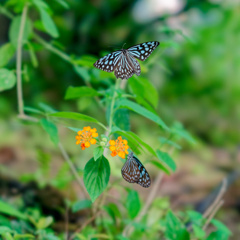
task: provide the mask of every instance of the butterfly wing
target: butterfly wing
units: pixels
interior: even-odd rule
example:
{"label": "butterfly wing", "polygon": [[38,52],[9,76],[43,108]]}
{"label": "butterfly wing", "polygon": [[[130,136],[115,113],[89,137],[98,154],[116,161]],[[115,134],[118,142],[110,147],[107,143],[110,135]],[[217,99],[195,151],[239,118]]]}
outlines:
{"label": "butterfly wing", "polygon": [[94,63],[94,65],[95,67],[105,71],[107,72],[111,72],[115,70],[117,64],[121,56],[122,51],[116,51],[114,52],[109,54],[101,58]]}
{"label": "butterfly wing", "polygon": [[130,55],[132,55],[132,57],[134,57],[142,61],[145,61],[151,54],[159,44],[159,42],[157,41],[153,41],[151,42],[147,42],[136,45],[131,47],[127,49]]}
{"label": "butterfly wing", "polygon": [[136,183],[142,186],[143,187],[147,188],[151,185],[151,181],[150,176],[145,168],[141,162],[135,157],[133,157],[138,165],[139,171],[140,171],[140,175],[139,179]]}
{"label": "butterfly wing", "polygon": [[134,160],[132,155],[130,154],[129,153],[128,158],[121,170],[122,176],[124,179],[130,183],[133,183],[138,182],[140,175],[140,173],[137,162]]}
{"label": "butterfly wing", "polygon": [[131,77],[135,72],[133,63],[128,60],[130,59],[125,56],[127,55],[122,54],[121,55],[118,62],[116,67],[114,73],[117,78],[123,79],[127,79]]}

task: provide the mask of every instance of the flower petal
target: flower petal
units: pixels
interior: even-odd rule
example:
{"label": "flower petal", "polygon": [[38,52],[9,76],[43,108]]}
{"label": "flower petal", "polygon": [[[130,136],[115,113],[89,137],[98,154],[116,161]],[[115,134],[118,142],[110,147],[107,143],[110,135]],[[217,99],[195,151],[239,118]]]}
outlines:
{"label": "flower petal", "polygon": [[116,142],[114,140],[110,140],[109,143],[111,145],[116,145]]}
{"label": "flower petal", "polygon": [[96,144],[96,139],[91,139],[90,142],[92,144]]}
{"label": "flower petal", "polygon": [[115,146],[111,146],[109,147],[110,151],[115,151],[116,149],[116,147]]}
{"label": "flower petal", "polygon": [[98,133],[94,132],[92,134],[93,137],[98,137]]}

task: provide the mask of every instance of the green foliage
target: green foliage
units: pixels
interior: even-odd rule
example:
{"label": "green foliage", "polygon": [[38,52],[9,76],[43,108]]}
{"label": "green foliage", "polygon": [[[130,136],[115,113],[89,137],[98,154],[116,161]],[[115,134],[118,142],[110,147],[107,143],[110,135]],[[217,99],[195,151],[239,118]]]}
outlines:
{"label": "green foliage", "polygon": [[169,130],[168,129],[167,125],[163,122],[159,116],[151,112],[145,108],[136,103],[133,102],[125,99],[121,99],[118,103],[118,107],[121,108],[126,108],[135,112],[151,120],[156,123],[160,126],[165,130]]}
{"label": "green foliage", "polygon": [[[18,44],[18,39],[20,27],[21,21],[21,16],[16,16],[12,21],[9,32],[9,38],[12,45],[16,48],[17,48]],[[31,20],[27,18],[26,20],[26,24],[24,26],[23,34],[22,38],[22,42],[20,43],[24,44],[26,43],[32,34],[32,25]]]}
{"label": "green foliage", "polygon": [[37,7],[40,13],[41,18],[42,22],[43,25],[45,29],[48,34],[55,38],[59,37],[59,34],[56,26],[54,22],[48,13],[49,9],[48,5],[44,2],[40,0],[34,0],[33,2]]}
{"label": "green foliage", "polygon": [[86,87],[69,87],[67,90],[65,97],[65,99],[73,99],[83,97],[90,97],[97,96],[101,95],[101,94],[92,88]]}
{"label": "green foliage", "polygon": [[72,211],[75,212],[88,208],[90,208],[92,206],[92,202],[91,201],[86,199],[87,200],[82,200],[75,202],[72,206]]}
{"label": "green foliage", "polygon": [[13,72],[3,68],[4,69],[0,69],[0,92],[6,90],[11,89],[16,83],[16,77],[14,73]]}
{"label": "green foliage", "polygon": [[170,240],[190,240],[190,235],[187,231],[187,230],[178,218],[170,211],[169,211],[166,218],[166,226],[165,237]]}
{"label": "green foliage", "polygon": [[[141,104],[147,108],[148,108],[148,104],[150,104],[155,108],[157,107],[158,101],[158,93],[156,89],[151,83],[150,81],[145,78],[141,77],[134,77],[129,79],[129,84],[133,92],[136,96],[136,101],[140,104]],[[152,108],[148,109],[151,110],[151,109]]]}
{"label": "green foliage", "polygon": [[95,161],[94,158],[91,158],[86,165],[84,169],[84,173],[83,177],[84,183],[93,203],[97,197],[105,190],[109,181],[110,173],[110,168],[108,160],[103,156],[102,157]]}
{"label": "green foliage", "polygon": [[7,43],[3,45],[0,48],[0,68],[1,68],[8,64],[8,63],[11,59],[13,56],[15,52],[15,50],[14,46],[10,43]]}
{"label": "green foliage", "polygon": [[95,148],[93,152],[93,156],[95,161],[97,161],[97,158],[98,160],[101,156],[102,157],[104,149],[104,148],[100,146],[96,148]]}
{"label": "green foliage", "polygon": [[126,208],[127,206],[128,213],[131,219],[134,219],[136,217],[140,210],[141,206],[139,197],[138,192],[137,192],[133,190],[130,190],[128,194],[126,204],[127,202]]}
{"label": "green foliage", "polygon": [[55,113],[49,114],[49,116],[60,118],[70,119],[79,121],[83,121],[96,123],[103,127],[104,127],[104,125],[94,118],[91,117],[83,114],[72,112],[59,112]]}
{"label": "green foliage", "polygon": [[[3,44],[0,48],[0,91],[11,90],[16,84],[16,72],[23,89],[24,99],[19,99],[19,115],[25,124],[21,124],[24,133],[32,133],[30,146],[36,148],[34,158],[37,163],[37,169],[20,175],[19,179],[25,183],[34,182],[41,192],[48,184],[66,193],[63,201],[66,205],[56,205],[57,216],[64,216],[65,226],[69,227],[69,235],[74,234],[74,239],[92,240],[97,239],[156,239],[185,240],[191,239],[224,240],[230,237],[231,233],[226,226],[216,219],[211,219],[212,232],[205,231],[203,227],[207,221],[202,214],[194,211],[182,211],[180,219],[177,214],[172,212],[169,200],[165,198],[154,198],[144,216],[140,216],[145,206],[140,191],[130,189],[133,185],[124,182],[129,188],[122,187],[123,180],[120,176],[119,159],[115,162],[109,155],[109,140],[121,136],[128,141],[128,145],[135,155],[146,154],[148,163],[153,164],[155,172],[159,170],[168,174],[176,171],[177,167],[169,149],[177,151],[181,149],[182,139],[191,144],[197,143],[195,139],[184,127],[185,123],[194,132],[194,128],[187,120],[196,121],[205,127],[205,119],[209,120],[216,113],[207,104],[208,115],[206,111],[205,101],[213,94],[214,98],[212,105],[216,106],[224,98],[213,89],[229,89],[225,97],[234,95],[235,100],[239,100],[239,84],[228,85],[223,76],[236,77],[224,70],[225,60],[218,66],[212,57],[208,57],[213,47],[219,53],[214,40],[217,35],[212,26],[201,27],[196,31],[203,32],[204,49],[200,58],[194,53],[201,50],[193,37],[189,38],[182,31],[168,27],[167,16],[146,25],[134,22],[131,14],[126,14],[132,6],[132,1],[118,2],[107,1],[100,5],[92,5],[92,1],[38,0],[8,0],[0,4],[0,13],[7,17],[10,24],[8,35],[9,42]],[[0,238],[6,240],[19,239],[62,240],[68,238],[64,234],[65,229],[56,230],[59,222],[50,209],[49,214],[43,210],[40,202],[27,206],[28,195],[14,198],[7,201],[0,200]],[[110,44],[122,45],[126,39],[137,42],[146,38],[162,39],[159,52],[167,49],[168,55],[164,57],[156,54],[147,61],[141,64],[142,71],[141,76],[133,76],[126,82],[117,81],[112,73],[107,73],[93,68],[93,63],[98,59],[99,49],[106,48]],[[69,130],[76,132],[84,128],[81,124],[86,123],[102,127],[98,130],[100,137],[96,137],[96,148],[83,152],[74,146],[75,141]],[[222,26],[232,25],[237,29],[237,14],[232,15],[234,20],[228,21],[228,9],[223,9]],[[239,111],[229,111],[234,104],[230,102],[222,108],[217,107],[218,111],[238,119]],[[4,95],[0,100],[0,105],[7,109],[12,105],[16,105],[15,98]],[[91,200],[82,197],[81,176]],[[67,150],[63,151],[64,158],[57,153],[60,139]],[[45,140],[46,132],[55,146],[48,146]],[[80,195],[74,183],[76,177],[81,187]],[[236,57],[234,62],[239,62],[239,56],[231,51],[226,51]],[[110,173],[110,163],[112,168],[113,181],[109,185]],[[177,58],[180,51],[184,51],[184,60]],[[75,232],[79,224],[81,217],[81,233]],[[17,130],[19,124],[14,125],[11,120],[11,129]],[[21,69],[16,68],[14,56],[18,49],[16,62]],[[126,230],[130,225],[132,232],[126,237]],[[148,198],[151,191],[150,187],[144,190]],[[209,135],[212,130],[208,126],[204,134]],[[50,38],[59,38],[59,42],[45,40]],[[77,99],[76,105],[71,101],[61,101],[64,100]],[[88,153],[91,158],[84,166]],[[67,160],[63,163],[57,160],[61,158]],[[174,36],[183,37],[182,42]],[[77,217],[78,223],[71,223]],[[194,115],[202,107],[200,114]],[[29,104],[21,109],[20,105]],[[237,45],[240,36],[236,36]],[[213,138],[218,139],[216,132]],[[171,48],[178,54],[174,55]],[[51,102],[46,104],[40,101]],[[19,83],[17,89],[19,95]]]}
{"label": "green foliage", "polygon": [[26,219],[26,216],[16,209],[9,204],[1,200],[0,201],[0,212],[11,216],[14,217],[16,217],[22,219]]}
{"label": "green foliage", "polygon": [[44,118],[45,119],[41,119],[41,124],[43,128],[49,135],[53,143],[57,145],[59,142],[58,131],[56,125],[50,121]]}
{"label": "green foliage", "polygon": [[168,155],[168,153],[160,151],[161,150],[157,150],[156,153],[159,160],[161,161],[174,172],[176,169],[176,165],[172,158]]}

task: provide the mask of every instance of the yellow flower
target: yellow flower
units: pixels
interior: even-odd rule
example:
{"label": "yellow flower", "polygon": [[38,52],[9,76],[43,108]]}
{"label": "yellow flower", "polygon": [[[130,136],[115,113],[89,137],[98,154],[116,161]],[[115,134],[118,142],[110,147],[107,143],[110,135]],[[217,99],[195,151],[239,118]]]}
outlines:
{"label": "yellow flower", "polygon": [[129,148],[127,140],[123,140],[121,136],[120,136],[116,139],[118,140],[110,140],[109,143],[110,144],[109,148],[112,153],[111,152],[111,156],[113,156],[113,157],[118,155],[120,157],[124,159],[126,154],[128,154],[128,153],[127,149]]}
{"label": "yellow flower", "polygon": [[82,150],[86,150],[84,149],[90,147],[91,144],[96,144],[96,142],[97,142],[95,138],[99,136],[98,135],[96,128],[91,129],[91,127],[89,126],[85,127],[84,126],[83,130],[78,131],[78,135],[76,137],[76,144],[80,144]]}

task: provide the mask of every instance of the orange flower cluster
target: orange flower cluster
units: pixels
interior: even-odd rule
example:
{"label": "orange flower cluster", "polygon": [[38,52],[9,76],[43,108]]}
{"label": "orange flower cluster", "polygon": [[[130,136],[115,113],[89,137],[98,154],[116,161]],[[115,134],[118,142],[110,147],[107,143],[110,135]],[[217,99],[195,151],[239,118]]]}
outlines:
{"label": "orange flower cluster", "polygon": [[119,136],[116,141],[114,140],[110,140],[109,142],[110,146],[109,148],[111,152],[112,150],[111,156],[113,156],[113,157],[117,155],[122,158],[124,159],[126,154],[128,154],[128,153],[127,149],[129,148],[127,140],[123,140],[121,136]]}
{"label": "orange flower cluster", "polygon": [[81,145],[82,150],[86,150],[84,149],[90,147],[91,144],[96,144],[96,139],[94,138],[98,137],[98,134],[96,128],[91,129],[91,127],[89,126],[85,127],[82,129],[84,130],[78,131],[78,135],[76,137],[76,144],[81,144]]}

